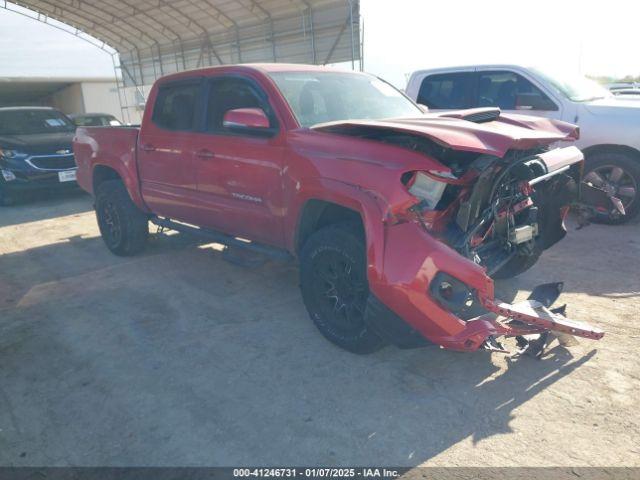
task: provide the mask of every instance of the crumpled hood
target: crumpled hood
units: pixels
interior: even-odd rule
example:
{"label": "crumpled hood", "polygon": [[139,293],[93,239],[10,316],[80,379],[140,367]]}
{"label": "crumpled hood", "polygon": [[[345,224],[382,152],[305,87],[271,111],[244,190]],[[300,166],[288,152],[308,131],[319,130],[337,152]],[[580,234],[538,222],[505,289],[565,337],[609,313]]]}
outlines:
{"label": "crumpled hood", "polygon": [[[495,155],[501,157],[510,149],[528,149],[562,140],[574,140],[578,138],[578,128],[574,125],[564,122],[538,117],[500,113],[497,109],[485,108],[437,113],[427,113],[423,117],[377,120],[350,120],[327,123],[311,127],[315,130],[339,134],[350,134],[354,131],[381,130],[394,131],[426,137],[447,148]],[[468,119],[485,118],[492,115],[497,118],[491,120],[472,121]]]}
{"label": "crumpled hood", "polygon": [[585,109],[592,114],[597,115],[607,115],[632,119],[640,120],[640,102],[638,101],[619,99],[615,97],[612,98],[608,97],[583,103]]}

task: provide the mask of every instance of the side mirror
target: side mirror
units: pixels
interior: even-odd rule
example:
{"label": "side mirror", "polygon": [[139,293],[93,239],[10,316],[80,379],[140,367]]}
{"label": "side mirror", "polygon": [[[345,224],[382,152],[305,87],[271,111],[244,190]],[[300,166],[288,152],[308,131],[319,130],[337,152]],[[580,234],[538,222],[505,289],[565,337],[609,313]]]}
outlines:
{"label": "side mirror", "polygon": [[259,108],[240,108],[225,112],[223,119],[223,127],[238,130],[255,130],[270,129],[270,124],[269,119],[263,110]]}

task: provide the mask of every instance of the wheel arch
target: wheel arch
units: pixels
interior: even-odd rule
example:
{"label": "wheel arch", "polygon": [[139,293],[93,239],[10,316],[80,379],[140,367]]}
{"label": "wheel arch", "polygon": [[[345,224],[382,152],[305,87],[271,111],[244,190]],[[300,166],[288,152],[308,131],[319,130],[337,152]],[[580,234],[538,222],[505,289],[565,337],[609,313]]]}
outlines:
{"label": "wheel arch", "polygon": [[123,180],[121,175],[113,168],[109,166],[99,164],[94,166],[92,177],[92,184],[93,192],[97,192],[96,191],[99,185],[105,181],[112,180]]}
{"label": "wheel arch", "polygon": [[326,226],[333,224],[350,221],[357,222],[361,225],[364,234],[364,224],[361,212],[352,208],[339,203],[318,198],[309,198],[303,205],[300,211],[295,234],[295,251],[297,256],[308,239],[313,233]]}
{"label": "wheel arch", "polygon": [[589,158],[598,154],[613,153],[622,154],[631,158],[640,163],[640,151],[630,146],[617,144],[599,144],[597,145],[593,145],[583,149],[582,150],[586,160],[588,162]]}
{"label": "wheel arch", "polygon": [[290,251],[297,256],[305,242],[313,232],[322,226],[349,220],[358,220],[362,226],[367,252],[369,281],[376,279],[382,274],[385,241],[384,230],[384,216],[385,208],[380,199],[369,192],[365,192],[351,185],[341,182],[324,179],[319,185],[313,186],[309,185],[304,198],[299,198],[295,203],[299,206],[298,213],[293,217],[295,224],[290,227],[293,234],[289,238]]}
{"label": "wheel arch", "polygon": [[124,173],[119,167],[119,164],[115,165],[95,164],[92,171],[92,181],[93,195],[95,196],[98,186],[105,181],[114,180],[118,180],[122,181],[131,199],[138,208],[143,211],[149,213],[150,211],[146,205],[141,195],[140,189],[138,188],[137,177],[133,178],[125,169]]}

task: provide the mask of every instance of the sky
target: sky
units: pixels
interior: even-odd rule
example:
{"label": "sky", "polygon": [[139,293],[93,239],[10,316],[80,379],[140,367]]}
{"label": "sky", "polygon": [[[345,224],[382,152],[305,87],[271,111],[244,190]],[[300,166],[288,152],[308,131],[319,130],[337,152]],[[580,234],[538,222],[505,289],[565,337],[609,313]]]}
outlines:
{"label": "sky", "polygon": [[4,9],[0,8],[0,82],[3,77],[25,77],[30,76],[47,77],[114,77],[114,70],[111,55],[91,44],[53,27]]}
{"label": "sky", "polygon": [[[637,53],[640,0],[619,0],[615,2],[564,0],[450,0],[446,2],[431,0],[360,0],[365,33],[365,70],[380,76],[403,88],[409,73],[417,69],[483,63],[516,63],[595,75],[624,76],[629,74],[640,75],[640,57]],[[9,76],[84,76],[103,77],[114,75],[111,56],[90,44],[67,33],[0,8],[0,78]]]}

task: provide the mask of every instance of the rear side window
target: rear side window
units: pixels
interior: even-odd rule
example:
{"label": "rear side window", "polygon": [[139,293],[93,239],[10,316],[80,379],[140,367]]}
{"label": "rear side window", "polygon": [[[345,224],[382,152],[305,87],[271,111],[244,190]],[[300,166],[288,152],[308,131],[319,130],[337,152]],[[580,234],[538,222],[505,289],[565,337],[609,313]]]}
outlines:
{"label": "rear side window", "polygon": [[478,77],[478,107],[498,107],[504,110],[528,110],[549,111],[558,109],[554,102],[544,93],[528,80],[515,72],[503,71],[496,71],[492,72],[479,72]]}
{"label": "rear side window", "polygon": [[161,87],[154,106],[152,121],[158,126],[169,130],[182,131],[189,131],[194,130],[195,125],[197,100],[200,94],[200,82],[191,82],[183,84],[173,84]]}
{"label": "rear side window", "polygon": [[426,77],[422,82],[419,92],[417,102],[426,106],[432,109],[458,109],[469,108],[472,106],[473,86],[473,80],[474,74],[471,72],[456,72],[458,73],[437,74]]}

